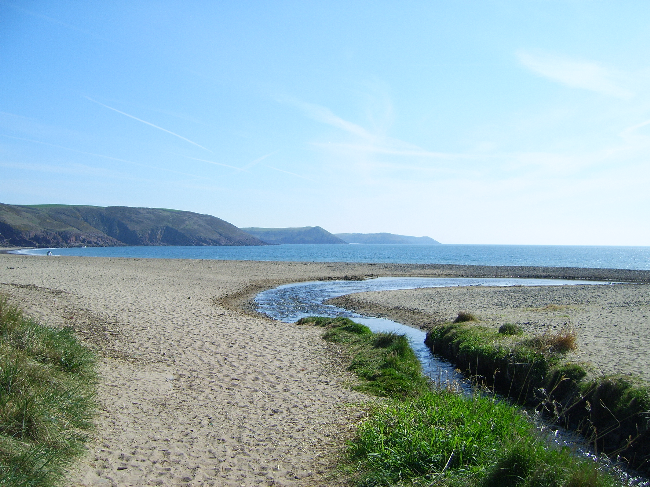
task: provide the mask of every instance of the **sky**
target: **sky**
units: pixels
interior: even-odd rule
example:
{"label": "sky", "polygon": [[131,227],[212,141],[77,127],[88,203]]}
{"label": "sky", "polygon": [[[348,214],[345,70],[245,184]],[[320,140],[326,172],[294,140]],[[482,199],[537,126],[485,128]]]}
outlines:
{"label": "sky", "polygon": [[80,1],[0,0],[0,202],[8,204],[71,204],[168,208],[213,215],[240,227],[287,227],[320,226],[333,233],[390,233],[430,237],[447,244],[650,245],[650,12],[647,1],[549,0],[263,1]]}

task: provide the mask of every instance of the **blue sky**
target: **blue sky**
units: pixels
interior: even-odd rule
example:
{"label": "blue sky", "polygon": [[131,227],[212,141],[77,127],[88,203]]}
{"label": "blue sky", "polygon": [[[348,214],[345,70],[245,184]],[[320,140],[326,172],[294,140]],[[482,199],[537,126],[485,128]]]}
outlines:
{"label": "blue sky", "polygon": [[214,215],[239,226],[283,227],[320,226],[332,232],[382,232],[431,237],[444,243],[507,244],[650,245],[650,17],[646,1],[326,1],[159,1],[65,2],[0,0],[0,202],[12,204],[54,203],[172,208]]}

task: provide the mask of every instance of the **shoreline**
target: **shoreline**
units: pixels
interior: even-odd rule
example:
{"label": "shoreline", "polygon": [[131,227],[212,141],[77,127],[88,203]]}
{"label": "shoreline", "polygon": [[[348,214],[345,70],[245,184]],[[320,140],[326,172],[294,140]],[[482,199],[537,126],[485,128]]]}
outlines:
{"label": "shoreline", "polygon": [[598,269],[432,265],[141,259],[86,257],[37,258],[15,254],[0,254],[0,290],[35,319],[50,326],[74,326],[78,336],[98,353],[100,377],[97,428],[87,454],[70,472],[68,485],[136,485],[194,483],[209,485],[337,485],[329,476],[342,447],[373,398],[349,389],[354,380],[341,364],[338,350],[322,341],[319,329],[282,324],[257,314],[247,303],[260,290],[292,282],[332,279],[362,279],[383,276],[466,277],[553,277],[650,283],[650,271]]}
{"label": "shoreline", "polygon": [[[379,269],[383,272],[390,268],[390,274],[379,274],[379,276],[390,275],[402,276],[471,277],[549,278],[556,279],[597,280],[632,282],[650,282],[650,269],[624,269],[600,267],[596,268],[563,266],[520,266],[498,265],[445,264],[431,263],[427,264],[417,263],[381,263],[336,261],[318,262],[309,261],[239,260],[162,258],[152,257],[92,257],[70,256],[54,256],[58,258],[103,259],[145,260],[190,261],[196,260],[216,262],[270,262],[290,264],[301,264],[349,266],[356,269],[360,266]],[[0,247],[0,255],[21,255],[29,257],[46,257],[41,255],[17,254],[11,253],[20,250],[33,250],[38,248],[32,247]]]}

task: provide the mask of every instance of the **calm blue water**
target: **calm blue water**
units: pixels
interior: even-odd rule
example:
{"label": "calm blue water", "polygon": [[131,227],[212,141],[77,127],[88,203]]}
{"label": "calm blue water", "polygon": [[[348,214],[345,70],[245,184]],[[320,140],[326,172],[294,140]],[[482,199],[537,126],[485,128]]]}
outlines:
{"label": "calm blue water", "polygon": [[[54,255],[111,257],[161,258],[276,261],[391,263],[531,266],[604,268],[650,270],[650,247],[569,246],[471,245],[433,245],[429,246],[411,245],[282,245],[255,247],[115,247],[50,249]],[[38,249],[23,252],[38,255],[45,255],[48,249]]]}

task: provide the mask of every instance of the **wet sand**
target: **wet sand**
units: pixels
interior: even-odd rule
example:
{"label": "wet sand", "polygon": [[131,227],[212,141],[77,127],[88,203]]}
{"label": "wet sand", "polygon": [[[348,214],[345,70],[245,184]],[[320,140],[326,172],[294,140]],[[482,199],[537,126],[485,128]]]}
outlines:
{"label": "wet sand", "polygon": [[[280,485],[284,486],[337,485],[331,477],[338,453],[353,430],[371,398],[348,388],[354,379],[348,374],[337,350],[320,339],[321,330],[280,323],[253,313],[249,301],[256,292],[285,283],[310,280],[399,276],[564,277],[650,281],[650,272],[561,269],[311,263],[17,256],[4,254],[0,256],[0,291],[40,322],[54,326],[73,326],[82,340],[97,351],[99,359],[99,414],[88,452],[70,472],[68,485],[216,485]],[[638,302],[648,316],[647,299],[637,293]],[[618,317],[619,307],[603,311]]]}

